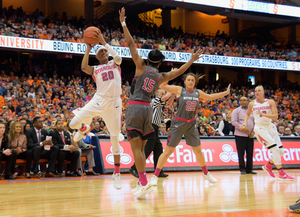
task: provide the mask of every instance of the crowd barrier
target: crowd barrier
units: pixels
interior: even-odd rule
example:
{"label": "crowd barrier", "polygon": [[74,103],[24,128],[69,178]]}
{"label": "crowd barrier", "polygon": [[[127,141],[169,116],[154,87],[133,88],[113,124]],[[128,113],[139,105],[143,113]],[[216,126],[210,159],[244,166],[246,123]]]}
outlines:
{"label": "crowd barrier", "polygon": [[[238,169],[238,158],[235,140],[233,136],[227,137],[209,137],[201,138],[201,144],[203,153],[209,170],[221,170]],[[197,162],[196,157],[192,151],[192,148],[186,144],[183,138],[175,150],[175,151],[169,158],[164,168],[164,171],[196,171],[201,170]],[[103,174],[112,172],[114,168],[114,162],[110,140],[108,136],[99,136],[100,142],[98,143],[98,138],[93,137],[93,145],[97,146],[95,153],[96,166],[95,171]],[[282,141],[284,149],[284,154],[282,158],[282,163],[285,168],[298,168],[300,163],[300,137],[282,137]],[[253,164],[255,169],[259,169],[270,160],[272,153],[255,139],[254,145]],[[133,165],[134,161],[133,155],[131,149],[130,144],[126,139],[122,142],[120,142],[121,148],[121,172],[128,172],[129,168]],[[153,162],[153,154],[148,158],[146,164],[147,171],[152,172],[154,167]],[[165,137],[160,140],[165,148],[168,139]]]}

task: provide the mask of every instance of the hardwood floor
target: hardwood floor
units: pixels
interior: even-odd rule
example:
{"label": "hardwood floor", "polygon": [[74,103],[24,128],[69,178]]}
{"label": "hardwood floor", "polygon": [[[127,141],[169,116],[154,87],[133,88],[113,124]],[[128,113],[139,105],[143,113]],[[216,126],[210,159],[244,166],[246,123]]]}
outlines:
{"label": "hardwood floor", "polygon": [[[111,175],[106,175],[94,177],[30,180],[17,179],[16,181],[0,180],[0,216],[72,216],[115,216],[120,217],[143,216],[199,216],[203,217],[210,216],[218,217],[257,216],[261,217],[274,216],[299,216],[289,212],[287,207],[300,198],[300,172],[296,170],[285,170],[290,175],[295,176],[296,180],[292,182],[284,181],[279,181],[270,177],[264,172],[260,170],[257,175],[240,175],[238,171],[220,171],[212,172],[213,176],[218,179],[218,184],[212,185],[204,179],[201,172],[193,172],[169,173],[169,178],[159,180],[157,188],[142,199],[137,199],[132,196],[131,191],[136,185],[137,179],[128,174],[122,174],[122,189],[118,190],[114,188]],[[149,181],[153,174],[148,174]]]}

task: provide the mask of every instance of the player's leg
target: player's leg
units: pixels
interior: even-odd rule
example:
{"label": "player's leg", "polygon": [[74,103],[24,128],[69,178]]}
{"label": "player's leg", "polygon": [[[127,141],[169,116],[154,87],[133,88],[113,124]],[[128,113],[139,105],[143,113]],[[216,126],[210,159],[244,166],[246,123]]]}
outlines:
{"label": "player's leg", "polygon": [[[279,136],[277,132],[277,130],[275,124],[273,129],[272,127],[271,134],[271,135],[274,139],[276,143],[276,149],[274,146],[273,150],[273,152],[271,148],[271,150],[273,154],[274,156],[274,151],[277,151],[278,153],[277,155],[280,160],[279,162],[277,159],[278,163],[277,164],[275,160],[274,159],[274,163],[278,171],[279,175],[278,179],[280,180],[293,181],[295,180],[295,178],[291,176],[287,175],[283,169],[281,162],[281,157],[283,156],[284,152],[283,146]],[[273,159],[273,156],[272,157]]]}
{"label": "player's leg", "polygon": [[80,141],[81,139],[85,137],[86,132],[89,132],[90,128],[90,124],[94,116],[98,116],[95,113],[96,108],[94,106],[93,98],[89,103],[82,108],[79,108],[73,111],[73,112],[75,115],[71,121],[69,126],[73,129],[77,129],[79,130],[75,133],[74,140],[76,142]]}
{"label": "player's leg", "polygon": [[194,128],[194,124],[193,123],[186,126],[190,126],[184,134],[186,140],[186,144],[191,146],[196,156],[197,161],[199,164],[203,172],[203,177],[211,183],[216,183],[217,181],[208,171],[203,153],[202,152],[200,141],[199,134],[195,127]]}
{"label": "player's leg", "polygon": [[120,160],[121,148],[119,142],[121,130],[120,131],[121,125],[122,103],[121,99],[120,99],[113,101],[109,102],[111,105],[106,108],[105,111],[101,112],[101,116],[105,122],[109,132],[110,132],[110,137],[112,148],[112,153],[113,151],[115,169],[113,175],[114,182],[114,186],[118,189],[122,187],[120,179]]}

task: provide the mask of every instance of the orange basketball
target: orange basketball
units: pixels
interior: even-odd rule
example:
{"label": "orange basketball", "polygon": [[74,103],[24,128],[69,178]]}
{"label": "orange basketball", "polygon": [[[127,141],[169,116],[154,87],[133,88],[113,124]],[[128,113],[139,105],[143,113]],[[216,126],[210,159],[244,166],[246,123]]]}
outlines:
{"label": "orange basketball", "polygon": [[85,43],[89,44],[90,46],[94,46],[99,43],[98,39],[95,39],[94,37],[94,33],[98,31],[100,31],[97,27],[91,26],[92,27],[88,27],[84,32],[84,39]]}

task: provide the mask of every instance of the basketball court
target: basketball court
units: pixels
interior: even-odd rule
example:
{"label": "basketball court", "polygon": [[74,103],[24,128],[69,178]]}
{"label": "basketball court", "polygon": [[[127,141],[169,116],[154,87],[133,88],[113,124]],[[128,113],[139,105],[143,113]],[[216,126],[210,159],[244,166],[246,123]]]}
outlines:
{"label": "basketball court", "polygon": [[[118,190],[114,188],[111,175],[103,175],[95,177],[70,178],[34,179],[0,180],[0,187],[1,196],[0,203],[1,216],[41,216],[45,217],[52,216],[115,216],[119,217],[146,216],[156,216],[221,217],[255,216],[264,217],[272,216],[289,217],[300,216],[291,212],[286,208],[300,198],[299,170],[286,170],[288,174],[295,177],[295,182],[279,181],[270,177],[263,171],[258,169],[258,175],[242,175],[237,171],[218,171],[212,172],[213,176],[219,180],[214,186],[202,178],[202,172],[170,172],[168,178],[159,180],[158,185],[155,190],[141,199],[134,198],[130,191],[135,187],[137,180],[129,174],[122,174],[122,189]],[[148,173],[149,181],[153,173]],[[275,170],[276,177],[279,174]]]}

